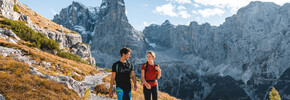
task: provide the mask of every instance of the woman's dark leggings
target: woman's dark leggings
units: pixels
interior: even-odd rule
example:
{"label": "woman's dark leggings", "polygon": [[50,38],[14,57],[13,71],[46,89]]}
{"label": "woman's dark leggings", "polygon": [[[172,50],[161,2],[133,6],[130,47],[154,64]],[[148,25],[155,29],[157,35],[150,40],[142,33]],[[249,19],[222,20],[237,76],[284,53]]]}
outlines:
{"label": "woman's dark leggings", "polygon": [[151,93],[152,95],[153,100],[158,100],[158,86],[151,87],[151,89],[147,89],[144,85],[143,87],[143,91],[145,99],[146,100],[151,100]]}

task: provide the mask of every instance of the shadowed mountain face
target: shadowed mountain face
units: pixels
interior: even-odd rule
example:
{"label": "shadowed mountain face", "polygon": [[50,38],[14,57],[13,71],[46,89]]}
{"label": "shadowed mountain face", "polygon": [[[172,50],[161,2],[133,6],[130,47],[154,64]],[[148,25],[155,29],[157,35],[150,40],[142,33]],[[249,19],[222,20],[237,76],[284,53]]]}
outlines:
{"label": "shadowed mountain face", "polygon": [[81,34],[83,43],[88,43],[91,41],[93,34],[94,29],[96,25],[96,23],[98,16],[99,8],[97,7],[87,7],[82,4],[78,2],[73,2],[71,5],[66,8],[62,9],[59,14],[55,15],[53,20],[52,21],[56,22],[58,24],[62,25],[67,28],[71,30],[73,30]]}
{"label": "shadowed mountain face", "polygon": [[[92,41],[91,45],[92,47],[92,53],[97,60],[98,58],[97,64],[103,65],[104,66],[109,67],[113,64],[112,63],[118,60],[120,55],[119,51],[123,47],[128,47],[132,49],[133,50],[132,55],[134,57],[141,57],[141,55],[145,54],[144,44],[144,40],[141,32],[136,31],[128,22],[128,20],[125,14],[125,5],[124,0],[103,0],[102,4],[101,4],[97,22],[95,29],[95,32]],[[104,56],[99,56],[102,55]],[[106,64],[103,63],[105,62]]]}
{"label": "shadowed mountain face", "polygon": [[286,99],[290,99],[287,89],[287,77],[288,73],[284,71],[289,68],[290,50],[290,19],[288,15],[290,14],[290,4],[286,4],[282,6],[277,5],[273,3],[261,2],[252,2],[247,6],[240,9],[235,15],[228,17],[224,23],[217,27],[207,23],[200,25],[196,22],[191,22],[189,26],[182,25],[174,26],[167,20],[161,25],[157,25],[153,24],[145,28],[142,33],[135,30],[128,22],[125,12],[125,4],[123,0],[103,0],[99,10],[98,16],[91,45],[93,54],[96,59],[97,64],[103,67],[110,68],[113,62],[117,61],[120,57],[119,51],[121,47],[127,46],[133,50],[131,60],[134,61],[136,74],[140,77],[141,64],[146,62],[145,55],[147,50],[152,50],[156,52],[157,57],[154,61],[161,65],[162,73],[162,77],[159,81],[159,89],[179,98],[199,100],[202,99],[244,99],[263,100],[267,98],[269,90],[272,86],[276,86],[282,98]]}

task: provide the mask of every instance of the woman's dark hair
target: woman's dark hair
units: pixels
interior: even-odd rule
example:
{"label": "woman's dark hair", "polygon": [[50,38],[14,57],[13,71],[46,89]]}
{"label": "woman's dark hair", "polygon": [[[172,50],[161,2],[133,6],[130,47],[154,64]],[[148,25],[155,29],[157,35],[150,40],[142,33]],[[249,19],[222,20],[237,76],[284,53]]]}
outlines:
{"label": "woman's dark hair", "polygon": [[120,51],[121,57],[123,53],[124,54],[128,54],[126,53],[131,52],[131,49],[126,47],[123,47]]}

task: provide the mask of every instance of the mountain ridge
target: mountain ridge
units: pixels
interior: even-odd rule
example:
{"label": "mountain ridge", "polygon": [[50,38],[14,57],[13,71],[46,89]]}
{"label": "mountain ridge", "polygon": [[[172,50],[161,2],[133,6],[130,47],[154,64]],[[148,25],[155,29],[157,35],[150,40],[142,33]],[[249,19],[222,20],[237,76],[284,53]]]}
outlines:
{"label": "mountain ridge", "polygon": [[[280,76],[289,68],[287,60],[289,54],[289,34],[290,20],[287,16],[289,13],[289,4],[285,4],[281,6],[268,2],[263,2],[255,1],[237,11],[237,14],[227,18],[225,22],[219,26],[212,26],[208,23],[199,24],[193,20],[189,25],[172,25],[168,19],[161,25],[152,24],[146,27],[142,33],[138,33],[134,38],[134,32],[123,31],[124,29],[133,30],[128,23],[125,14],[124,0],[103,0],[100,7],[100,11],[96,27],[94,37],[92,43],[92,50],[94,56],[97,60],[97,64],[109,69],[113,62],[118,60],[118,50],[124,46],[128,46],[133,50],[132,61],[135,65],[136,75],[140,76],[141,65],[146,61],[145,57],[146,51],[151,50],[155,51],[157,56],[155,61],[162,67],[162,79],[159,80],[160,90],[164,91],[179,98],[188,100],[191,99],[197,100],[215,97],[219,92],[219,88],[212,84],[219,84],[219,86],[230,85],[235,88],[229,89],[225,89],[223,93],[235,93],[233,91],[241,91],[236,97],[229,97],[224,94],[220,94],[222,98],[241,99],[245,98],[256,99],[266,99],[268,93],[271,87],[275,85]],[[286,99],[290,99],[287,93],[280,97]],[[219,79],[226,81],[224,85]],[[124,45],[118,42],[126,42]],[[113,16],[114,13],[119,16]],[[134,41],[140,39],[140,41]]]}

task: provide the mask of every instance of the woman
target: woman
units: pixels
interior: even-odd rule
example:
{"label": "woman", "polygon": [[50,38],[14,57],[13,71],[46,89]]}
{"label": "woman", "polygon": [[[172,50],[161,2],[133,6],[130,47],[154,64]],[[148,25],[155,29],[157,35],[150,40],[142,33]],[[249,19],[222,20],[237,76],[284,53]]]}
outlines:
{"label": "woman", "polygon": [[147,61],[146,63],[142,65],[141,72],[141,79],[143,83],[143,91],[145,100],[150,100],[151,98],[151,94],[153,99],[153,100],[157,100],[158,96],[158,85],[157,78],[158,80],[161,76],[161,70],[158,64],[156,64],[153,62],[155,58],[156,57],[154,52],[153,51],[149,51],[147,54]]}

